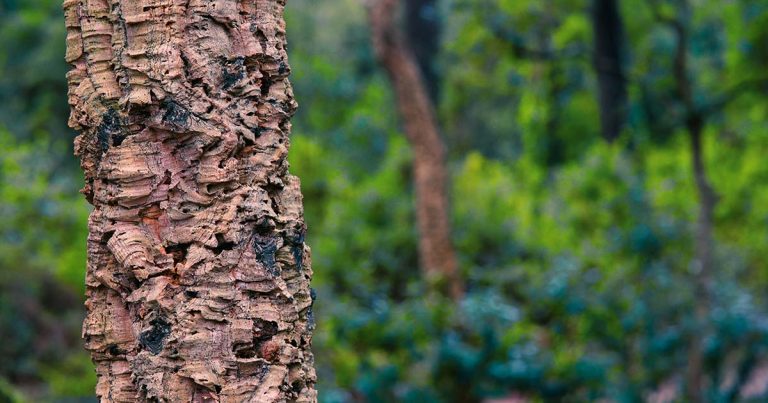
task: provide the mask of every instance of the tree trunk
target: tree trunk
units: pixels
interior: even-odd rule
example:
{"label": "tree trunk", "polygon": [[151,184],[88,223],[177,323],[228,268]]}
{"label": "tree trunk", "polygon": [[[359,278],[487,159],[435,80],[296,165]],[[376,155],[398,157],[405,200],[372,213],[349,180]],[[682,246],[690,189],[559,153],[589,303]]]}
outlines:
{"label": "tree trunk", "polygon": [[448,199],[445,147],[439,135],[433,107],[417,65],[396,28],[394,19],[399,0],[376,0],[369,10],[369,15],[374,49],[392,84],[397,100],[397,106],[403,122],[405,133],[411,145],[414,157],[413,177],[416,196],[416,211],[419,234],[419,259],[428,283],[436,286],[442,292],[458,300],[463,294],[463,286],[458,270],[458,263],[451,239]]}
{"label": "tree trunk", "polygon": [[598,79],[601,132],[604,139],[609,142],[616,140],[620,135],[625,123],[627,104],[627,94],[625,78],[622,65],[623,31],[623,23],[616,0],[594,0],[592,6],[592,20],[595,50],[594,52],[593,65]]}
{"label": "tree trunk", "polygon": [[408,39],[408,46],[412,51],[426,86],[432,102],[437,102],[439,95],[439,80],[435,63],[440,49],[440,42],[441,24],[436,0],[405,0],[405,32]]}
{"label": "tree trunk", "polygon": [[699,402],[704,401],[704,364],[703,327],[707,325],[712,295],[712,278],[714,267],[712,251],[714,244],[712,233],[714,210],[717,202],[716,195],[709,182],[706,173],[702,145],[702,139],[704,120],[701,116],[695,114],[688,119],[687,127],[689,132],[694,180],[699,200],[699,209],[695,234],[694,259],[692,263],[695,271],[694,291],[695,295],[695,316],[699,329],[693,337],[688,358],[689,375],[687,380],[688,388],[688,398],[693,402]]}
{"label": "tree trunk", "polygon": [[688,67],[688,48],[689,32],[685,18],[690,18],[690,6],[686,0],[681,2],[678,18],[671,23],[677,41],[673,63],[673,72],[678,96],[685,109],[686,117],[685,126],[689,136],[694,182],[697,190],[699,209],[695,234],[694,253],[692,264],[694,271],[694,292],[695,316],[697,328],[692,336],[688,354],[687,397],[690,402],[701,402],[705,400],[704,346],[703,339],[706,334],[711,301],[714,264],[712,251],[714,247],[713,234],[713,216],[717,201],[717,196],[707,177],[702,139],[707,120],[695,104],[693,95],[694,85],[689,76]]}
{"label": "tree trunk", "polygon": [[67,60],[74,68],[68,73],[71,126],[80,132],[75,144],[87,182],[83,192],[94,207],[89,223],[86,317],[82,333],[98,374],[97,394],[103,402],[161,401],[166,402],[250,402],[315,401],[313,358],[310,349],[313,322],[309,248],[304,245],[305,227],[298,179],[288,174],[289,120],[296,107],[288,80],[282,0],[236,1],[66,0]]}

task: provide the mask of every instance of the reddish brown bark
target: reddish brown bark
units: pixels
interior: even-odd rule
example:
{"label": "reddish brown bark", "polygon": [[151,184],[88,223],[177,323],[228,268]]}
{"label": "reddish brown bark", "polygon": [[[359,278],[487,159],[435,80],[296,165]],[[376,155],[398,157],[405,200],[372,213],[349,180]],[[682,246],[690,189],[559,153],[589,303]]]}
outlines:
{"label": "reddish brown bark", "polygon": [[458,270],[458,264],[451,238],[447,192],[447,177],[445,147],[440,137],[433,107],[417,65],[396,27],[395,14],[399,0],[375,0],[368,10],[374,48],[377,56],[392,84],[397,100],[397,107],[408,139],[414,154],[413,178],[416,195],[416,211],[419,234],[419,253],[420,263],[428,281],[435,284],[455,300],[463,295],[463,286]]}
{"label": "reddish brown bark", "polygon": [[309,250],[304,243],[305,227],[298,179],[288,174],[289,120],[295,109],[288,73],[282,0],[187,0],[66,0],[64,4],[67,30],[67,60],[73,67],[69,74],[70,125],[80,132],[75,144],[86,177],[85,195],[94,206],[89,222],[86,318],[82,333],[98,374],[97,394],[103,402],[161,401],[166,402],[250,402],[315,401],[313,358],[310,349],[313,323],[309,282],[311,275]]}

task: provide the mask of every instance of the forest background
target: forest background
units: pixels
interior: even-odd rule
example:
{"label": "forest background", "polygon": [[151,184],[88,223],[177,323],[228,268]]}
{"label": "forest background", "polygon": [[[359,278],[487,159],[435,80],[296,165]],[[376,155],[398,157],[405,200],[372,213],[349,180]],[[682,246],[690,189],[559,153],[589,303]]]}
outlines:
{"label": "forest background", "polygon": [[[292,80],[300,108],[293,122],[291,171],[302,179],[317,295],[314,345],[321,402],[466,402],[521,399],[533,401],[638,401],[685,395],[693,373],[699,372],[705,401],[764,401],[768,387],[768,163],[768,1],[752,0],[405,0],[404,36],[420,64],[448,153],[452,234],[466,291],[458,301],[427,295],[419,267],[411,166],[414,156],[403,133],[391,86],[373,53],[364,4],[358,0],[288,0],[287,23]],[[74,132],[67,128],[65,36],[60,0],[0,0],[0,401],[94,401],[95,374],[80,341],[88,204],[78,192],[83,179],[71,150]]]}

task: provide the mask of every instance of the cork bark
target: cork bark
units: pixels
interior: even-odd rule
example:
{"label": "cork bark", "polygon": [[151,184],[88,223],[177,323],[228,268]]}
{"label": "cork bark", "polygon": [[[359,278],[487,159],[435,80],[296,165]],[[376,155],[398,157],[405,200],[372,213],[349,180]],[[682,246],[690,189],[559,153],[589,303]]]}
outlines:
{"label": "cork bark", "polygon": [[413,151],[413,177],[416,196],[416,212],[419,235],[419,260],[427,280],[446,295],[458,300],[463,294],[463,284],[458,271],[458,262],[451,238],[445,146],[440,137],[433,105],[415,59],[394,22],[399,0],[374,0],[369,6],[368,14],[371,28],[372,40],[377,57],[392,84],[404,130]]}
{"label": "cork bark", "polygon": [[305,230],[299,181],[288,173],[289,121],[296,107],[289,82],[282,0],[64,0],[67,40],[70,125],[80,133],[74,144],[85,174],[84,195],[95,206],[89,220],[86,317],[82,333],[98,374],[96,393],[102,402],[251,402],[316,401],[315,374],[310,346],[313,327],[310,252],[304,241]]}

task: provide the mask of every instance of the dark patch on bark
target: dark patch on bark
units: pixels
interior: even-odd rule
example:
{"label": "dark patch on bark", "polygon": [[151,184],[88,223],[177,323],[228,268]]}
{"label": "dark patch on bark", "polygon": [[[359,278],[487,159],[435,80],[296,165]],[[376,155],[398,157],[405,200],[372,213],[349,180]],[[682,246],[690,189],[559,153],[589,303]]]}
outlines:
{"label": "dark patch on bark", "polygon": [[261,343],[272,338],[278,331],[278,325],[276,322],[256,318],[254,321],[254,341],[257,343]]}
{"label": "dark patch on bark", "polygon": [[227,90],[233,87],[246,76],[244,64],[245,58],[243,57],[237,57],[234,59],[225,61],[222,66],[222,73],[221,80],[223,89]]}
{"label": "dark patch on bark", "polygon": [[[232,346],[236,357],[241,358],[252,358],[256,356],[263,343],[270,340],[278,331],[278,326],[276,322],[259,319],[255,319],[253,327],[253,337],[251,342],[244,344],[236,344]],[[261,367],[258,371],[262,371]]]}
{"label": "dark patch on bark", "polygon": [[217,241],[217,246],[212,249],[216,255],[220,254],[225,250],[232,250],[236,246],[236,242],[227,241],[221,233],[216,233],[215,237]]}
{"label": "dark patch on bark", "polygon": [[188,249],[191,243],[182,243],[180,244],[175,244],[169,245],[165,247],[166,252],[170,253],[172,256],[175,265],[176,264],[185,261],[188,251]]}
{"label": "dark patch on bark", "polygon": [[261,79],[260,92],[262,96],[267,96],[269,93],[272,83],[268,78],[265,77]]}
{"label": "dark patch on bark", "polygon": [[118,356],[119,355],[124,354],[124,351],[120,350],[116,344],[110,344],[107,349],[107,351],[110,355],[114,356]]}
{"label": "dark patch on bark", "polygon": [[255,235],[254,249],[257,259],[263,264],[270,274],[275,277],[279,276],[280,272],[279,268],[276,263],[276,252],[278,249],[278,238],[274,236]]}
{"label": "dark patch on bark", "polygon": [[119,146],[126,137],[123,133],[122,124],[118,112],[110,107],[102,116],[102,122],[97,128],[97,136],[101,149],[102,153],[106,152],[110,146],[110,142],[114,146]]}
{"label": "dark patch on bark", "polygon": [[163,102],[162,106],[165,111],[162,118],[163,122],[179,128],[184,128],[188,127],[190,115],[190,112],[184,107],[172,100],[167,100]]}
{"label": "dark patch on bark", "polygon": [[252,128],[252,127],[248,129],[254,134],[255,138],[259,138],[267,129],[260,127]]}
{"label": "dark patch on bark", "polygon": [[301,269],[303,265],[303,260],[304,242],[306,234],[306,227],[301,227],[303,228],[286,233],[286,241],[292,246],[291,250],[293,255],[297,270]]}
{"label": "dark patch on bark", "polygon": [[110,239],[111,239],[115,232],[115,230],[109,230],[111,231],[107,231],[102,234],[100,241],[102,244],[106,245]]}
{"label": "dark patch on bark", "polygon": [[263,381],[266,376],[269,372],[269,365],[265,363],[261,364],[257,371],[256,375],[260,381]]}
{"label": "dark patch on bark", "polygon": [[310,306],[307,310],[307,328],[310,330],[314,330],[316,324],[312,307]]}
{"label": "dark patch on bark", "polygon": [[298,393],[304,388],[305,384],[301,379],[298,379],[293,382],[292,382],[291,386],[292,390],[296,393]]}
{"label": "dark patch on bark", "polygon": [[141,333],[139,337],[139,342],[141,347],[151,352],[152,354],[157,355],[161,352],[163,347],[165,338],[170,334],[171,328],[169,323],[162,318],[157,318],[150,321],[151,329]]}
{"label": "dark patch on bark", "polygon": [[245,359],[252,358],[256,356],[256,347],[251,343],[246,344],[237,344],[233,345],[233,351],[236,357]]}
{"label": "dark patch on bark", "polygon": [[267,236],[269,234],[275,229],[275,225],[274,220],[268,217],[261,217],[256,223],[255,227],[254,227],[256,234],[263,236]]}
{"label": "dark patch on bark", "polygon": [[302,269],[303,265],[303,244],[299,244],[301,245],[294,245],[292,248],[292,252],[296,266],[297,271],[298,270]]}

